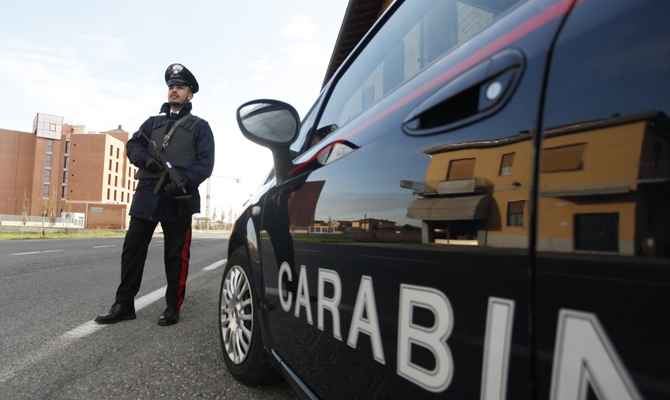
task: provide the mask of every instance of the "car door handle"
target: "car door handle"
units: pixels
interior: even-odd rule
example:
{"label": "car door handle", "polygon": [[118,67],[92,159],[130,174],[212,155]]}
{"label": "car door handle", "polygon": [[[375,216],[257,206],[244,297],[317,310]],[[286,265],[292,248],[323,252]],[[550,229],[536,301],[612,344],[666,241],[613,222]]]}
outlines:
{"label": "car door handle", "polygon": [[406,133],[412,135],[421,135],[443,133],[472,123],[494,114],[502,108],[510,98],[517,86],[525,68],[525,57],[521,51],[514,49],[507,49],[498,53],[450,81],[417,107],[410,112],[403,122],[403,128]]}

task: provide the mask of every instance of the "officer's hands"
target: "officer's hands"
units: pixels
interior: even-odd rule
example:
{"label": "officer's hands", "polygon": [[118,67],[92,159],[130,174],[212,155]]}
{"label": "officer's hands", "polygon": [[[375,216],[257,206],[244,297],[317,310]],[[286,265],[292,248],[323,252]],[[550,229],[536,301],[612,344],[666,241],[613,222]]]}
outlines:
{"label": "officer's hands", "polygon": [[163,171],[163,168],[159,162],[152,158],[148,158],[145,164],[145,168],[143,168],[149,172],[155,173],[159,173]]}

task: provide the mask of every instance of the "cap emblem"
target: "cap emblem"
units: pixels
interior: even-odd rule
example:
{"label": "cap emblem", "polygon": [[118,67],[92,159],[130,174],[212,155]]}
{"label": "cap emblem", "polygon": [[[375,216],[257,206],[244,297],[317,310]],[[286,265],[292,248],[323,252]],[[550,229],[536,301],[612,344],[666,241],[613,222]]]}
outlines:
{"label": "cap emblem", "polygon": [[179,64],[176,64],[172,66],[171,73],[172,75],[176,75],[180,73],[183,70],[183,66]]}

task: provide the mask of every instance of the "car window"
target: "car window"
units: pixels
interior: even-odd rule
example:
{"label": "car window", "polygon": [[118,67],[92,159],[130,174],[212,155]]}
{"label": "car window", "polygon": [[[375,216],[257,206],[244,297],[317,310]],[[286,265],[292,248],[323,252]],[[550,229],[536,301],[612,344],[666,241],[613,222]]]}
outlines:
{"label": "car window", "polygon": [[342,76],[333,90],[318,126],[320,130],[331,132],[344,125],[368,109],[393,90],[416,75],[439,57],[448,51],[466,42],[489,26],[503,13],[524,0],[415,0],[406,2],[399,7]]}
{"label": "car window", "polygon": [[300,153],[304,146],[305,140],[309,133],[315,121],[316,117],[318,113],[319,107],[318,107],[321,102],[321,96],[312,106],[308,112],[303,119],[300,128],[297,139],[294,142],[290,147],[291,151],[297,154]]}

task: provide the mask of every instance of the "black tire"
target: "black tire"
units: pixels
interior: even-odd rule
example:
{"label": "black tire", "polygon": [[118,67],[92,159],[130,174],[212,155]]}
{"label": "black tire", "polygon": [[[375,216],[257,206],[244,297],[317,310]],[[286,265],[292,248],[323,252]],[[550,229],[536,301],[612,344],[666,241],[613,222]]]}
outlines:
{"label": "black tire", "polygon": [[[224,269],[219,292],[219,303],[217,312],[218,328],[222,356],[230,373],[240,382],[249,386],[257,386],[263,384],[272,383],[277,380],[277,375],[270,364],[269,357],[264,348],[259,322],[258,291],[250,270],[248,259],[244,248],[238,248],[232,254],[228,260]],[[234,269],[237,273],[241,269],[245,274],[249,285],[251,296],[252,323],[250,341],[245,359],[236,361],[232,359],[227,350],[224,340],[224,327],[222,306],[225,286],[227,276],[230,280],[229,272]],[[242,307],[248,311],[249,306]],[[230,323],[224,325],[229,327]]]}

